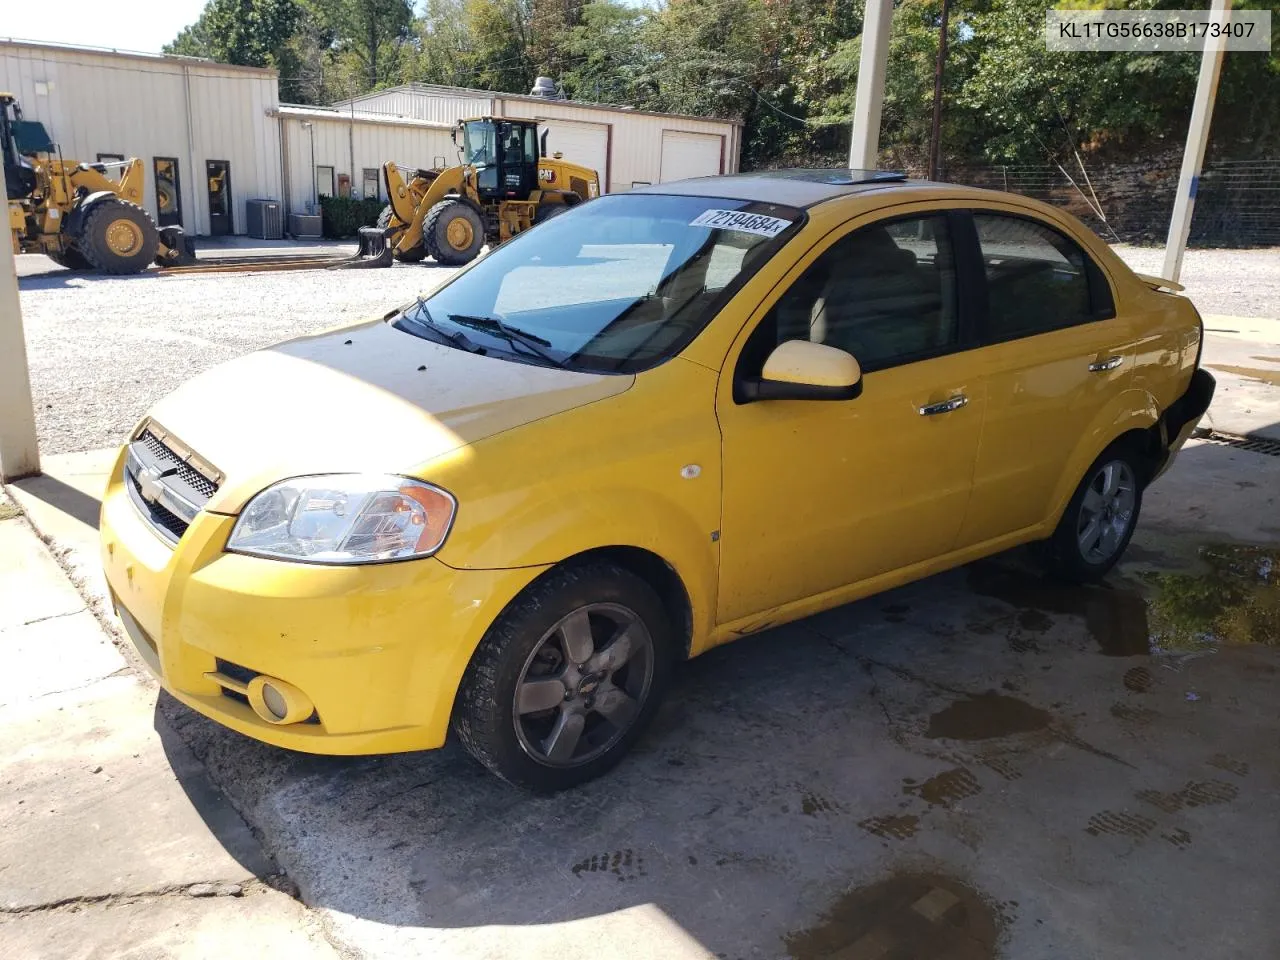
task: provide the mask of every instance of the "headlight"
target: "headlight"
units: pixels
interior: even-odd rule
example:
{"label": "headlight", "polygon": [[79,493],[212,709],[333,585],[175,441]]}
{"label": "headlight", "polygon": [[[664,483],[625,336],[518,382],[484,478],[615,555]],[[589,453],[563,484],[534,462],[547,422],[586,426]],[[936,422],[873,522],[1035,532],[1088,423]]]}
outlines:
{"label": "headlight", "polygon": [[226,550],[261,557],[326,564],[360,564],[427,556],[440,548],[450,530],[457,502],[445,491],[424,482],[391,475],[325,475],[298,478],[277,483],[251,498],[233,528]]}

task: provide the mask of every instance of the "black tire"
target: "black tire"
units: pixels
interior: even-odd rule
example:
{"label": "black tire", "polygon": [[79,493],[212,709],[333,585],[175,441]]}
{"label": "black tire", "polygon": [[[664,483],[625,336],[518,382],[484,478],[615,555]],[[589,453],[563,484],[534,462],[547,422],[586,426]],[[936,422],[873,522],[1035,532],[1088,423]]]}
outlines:
{"label": "black tire", "polygon": [[[631,572],[605,561],[556,568],[521,593],[490,627],[469,664],[459,690],[453,717],[454,728],[469,753],[496,775],[516,785],[543,793],[570,788],[604,774],[622,759],[650,721],[667,689],[676,645],[668,614],[653,587]],[[641,656],[634,653],[624,667],[601,678],[600,672],[575,672],[568,683],[563,679],[573,665],[567,656],[558,668],[553,661],[546,669],[560,672],[533,674],[545,661],[534,658],[558,649],[548,645],[559,625],[589,607],[595,612],[603,608],[632,614],[650,642],[646,662],[636,666]],[[539,756],[529,728],[541,722],[553,726],[561,715],[569,712],[576,694],[579,712],[586,708],[585,729],[575,740],[583,757],[554,763],[549,755]],[[612,684],[643,680],[644,694],[635,697],[625,726],[615,725],[601,712],[591,719],[592,694]],[[516,712],[517,689],[529,679],[565,683],[564,699],[553,707]],[[608,620],[593,613],[589,619],[594,640],[609,632]],[[593,658],[608,654],[608,640],[594,647]],[[623,680],[617,679],[635,667],[638,673]]]}
{"label": "black tire", "polygon": [[[1146,465],[1134,444],[1120,440],[1106,449],[1087,470],[1066,508],[1055,532],[1044,544],[1043,559],[1048,572],[1061,579],[1074,583],[1089,583],[1101,580],[1121,558],[1135,531],[1140,513],[1144,481],[1147,475]],[[1113,468],[1118,490],[1131,486],[1130,498],[1108,501],[1106,469]],[[1098,550],[1089,550],[1086,545],[1092,538],[1095,518],[1101,531]],[[1098,503],[1108,503],[1108,510],[1100,514],[1097,508]]]}
{"label": "black tire", "polygon": [[94,204],[86,215],[75,243],[87,262],[98,272],[116,275],[134,274],[146,270],[155,257],[158,244],[158,229],[148,213],[136,204],[117,198],[109,198]]}
{"label": "black tire", "polygon": [[533,222],[536,225],[548,221],[566,212],[571,208],[566,204],[561,203],[557,204],[544,204],[539,206],[536,211]]}
{"label": "black tire", "polygon": [[81,253],[73,247],[68,246],[60,253],[51,252],[46,255],[56,264],[73,271],[85,271],[90,270],[91,266]]}
{"label": "black tire", "polygon": [[[418,263],[427,257],[427,251],[422,243],[406,251],[396,251],[392,254],[397,261],[407,263]],[[394,216],[393,208],[389,204],[384,207],[375,225],[384,230],[389,227]]]}
{"label": "black tire", "polygon": [[[446,199],[435,204],[428,212],[424,220],[423,233],[426,250],[437,263],[449,266],[460,266],[470,262],[478,256],[485,242],[484,224],[479,213],[467,203],[456,199]],[[458,221],[464,221],[470,241],[463,246],[450,243],[450,228]]]}

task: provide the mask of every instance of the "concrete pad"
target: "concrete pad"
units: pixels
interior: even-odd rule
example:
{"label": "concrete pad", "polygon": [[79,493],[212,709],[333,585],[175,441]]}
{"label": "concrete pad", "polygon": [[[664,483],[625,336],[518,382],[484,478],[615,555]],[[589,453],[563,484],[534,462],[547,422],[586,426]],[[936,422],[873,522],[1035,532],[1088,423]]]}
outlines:
{"label": "concrete pad", "polygon": [[[1145,492],[1139,527],[1140,533],[1194,530],[1207,536],[1244,542],[1270,542],[1280,539],[1280,457],[1268,456],[1194,438],[1186,444],[1167,473]],[[1276,405],[1280,407],[1280,390],[1276,390]]]}
{"label": "concrete pad", "polygon": [[42,474],[9,485],[9,492],[22,509],[35,529],[50,542],[70,569],[78,585],[105,610],[109,610],[109,598],[98,555],[98,519],[103,491],[118,452],[115,447],[42,457]]}
{"label": "concrete pad", "polygon": [[126,661],[102,630],[94,615],[82,608],[78,613],[39,620],[25,626],[0,628],[0,648],[9,664],[21,664],[21,669],[0,670],[0,706],[85,686],[124,668]]}
{"label": "concrete pad", "polygon": [[17,627],[39,620],[73,614],[85,609],[85,602],[67,580],[61,569],[22,519],[0,520],[0,628]]}
{"label": "concrete pad", "polygon": [[1280,441],[1280,320],[1227,317],[1205,317],[1206,332],[1202,362],[1214,375],[1218,383],[1211,409],[1201,425],[1226,433],[1267,437]]}
{"label": "concrete pad", "polygon": [[237,957],[283,960],[334,960],[338,956],[325,940],[317,922],[296,901],[277,891],[260,888],[239,897],[193,898],[180,893],[157,898],[83,905],[0,918],[0,956],[49,960],[98,960],[109,957],[178,960],[226,960]]}
{"label": "concrete pad", "polygon": [[11,910],[76,899],[165,890],[206,881],[244,882],[276,871],[240,817],[220,796],[189,749],[155,718],[155,693],[130,676],[106,679],[84,689],[0,707],[0,738],[8,747],[0,757],[0,908]]}

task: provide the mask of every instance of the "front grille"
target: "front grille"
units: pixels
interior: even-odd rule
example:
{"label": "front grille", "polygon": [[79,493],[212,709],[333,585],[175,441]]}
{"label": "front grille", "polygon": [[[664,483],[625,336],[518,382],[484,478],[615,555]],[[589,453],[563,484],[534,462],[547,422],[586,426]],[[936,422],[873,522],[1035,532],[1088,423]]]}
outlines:
{"label": "front grille", "polygon": [[157,462],[174,470],[177,479],[189,486],[194,491],[202,495],[206,501],[211,498],[218,488],[216,484],[182,460],[148,429],[136,442],[143,445],[155,458]]}
{"label": "front grille", "polygon": [[157,425],[149,426],[129,445],[125,468],[126,487],[133,504],[161,538],[172,545],[179,541],[196,515],[217,491],[221,475],[183,444]]}
{"label": "front grille", "polygon": [[182,518],[158,503],[148,503],[143,499],[140,486],[135,477],[127,475],[126,480],[131,500],[143,516],[167,539],[176,543],[188,528],[189,524]]}

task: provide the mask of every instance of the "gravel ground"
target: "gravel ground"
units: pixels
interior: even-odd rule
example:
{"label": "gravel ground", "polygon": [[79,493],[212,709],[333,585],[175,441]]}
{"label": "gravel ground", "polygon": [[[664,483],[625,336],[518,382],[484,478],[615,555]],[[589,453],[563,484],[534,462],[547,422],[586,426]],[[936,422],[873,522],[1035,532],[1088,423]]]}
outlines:
{"label": "gravel ground", "polygon": [[[18,258],[22,306],[42,453],[51,454],[117,445],[151,404],[191,376],[215,364],[281,340],[380,314],[443,281],[452,270],[428,265],[397,265],[389,270],[314,271],[190,276],[109,278],[63,271],[42,257],[27,255]],[[1198,250],[1187,253],[1183,273],[1188,292],[1204,314],[1280,317],[1280,249],[1238,251]],[[1159,273],[1162,249],[1118,246],[1117,251],[1139,272]]]}
{"label": "gravel ground", "polygon": [[[192,376],[216,364],[281,340],[380,315],[445,280],[454,270],[435,266],[396,265],[392,269],[109,278],[58,270],[19,279],[41,453],[52,454],[118,445],[149,406]],[[26,255],[19,260],[45,259]]]}
{"label": "gravel ground", "polygon": [[[1202,313],[1246,317],[1280,318],[1280,247],[1239,250],[1211,249],[1188,251],[1184,257],[1181,281],[1186,287],[1186,293]],[[1163,272],[1164,247],[1142,247],[1118,245],[1113,248],[1134,271],[1159,276]]]}

